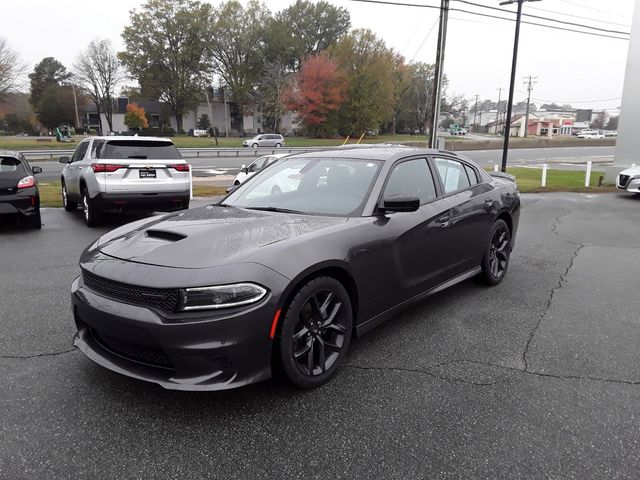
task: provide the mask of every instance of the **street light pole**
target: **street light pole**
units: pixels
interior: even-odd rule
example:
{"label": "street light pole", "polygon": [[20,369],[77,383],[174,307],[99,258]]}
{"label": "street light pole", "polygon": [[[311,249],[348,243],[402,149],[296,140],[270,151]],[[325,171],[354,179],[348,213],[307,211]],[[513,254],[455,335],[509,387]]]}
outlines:
{"label": "street light pole", "polygon": [[441,0],[439,24],[439,33],[437,45],[436,63],[434,75],[435,79],[435,86],[432,99],[432,119],[430,131],[429,148],[437,148],[437,137],[439,118],[439,114],[442,92],[442,85],[444,61],[448,16],[450,0]]}
{"label": "street light pole", "polygon": [[519,38],[522,10],[522,6],[525,1],[541,1],[539,0],[508,0],[500,3],[500,5],[507,5],[516,2],[518,3],[517,12],[512,64],[507,110],[505,119],[504,142],[501,169],[502,172],[506,172],[509,142],[511,126],[511,119],[515,81]]}

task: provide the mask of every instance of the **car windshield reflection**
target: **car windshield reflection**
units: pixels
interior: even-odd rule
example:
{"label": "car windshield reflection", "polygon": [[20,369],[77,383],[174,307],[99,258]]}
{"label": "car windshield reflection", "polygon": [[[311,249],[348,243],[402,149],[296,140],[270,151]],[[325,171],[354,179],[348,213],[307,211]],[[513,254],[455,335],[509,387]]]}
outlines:
{"label": "car windshield reflection", "polygon": [[281,161],[262,172],[232,193],[225,200],[226,204],[241,208],[279,212],[345,216],[356,215],[363,207],[380,167],[380,161],[338,158],[293,157]]}

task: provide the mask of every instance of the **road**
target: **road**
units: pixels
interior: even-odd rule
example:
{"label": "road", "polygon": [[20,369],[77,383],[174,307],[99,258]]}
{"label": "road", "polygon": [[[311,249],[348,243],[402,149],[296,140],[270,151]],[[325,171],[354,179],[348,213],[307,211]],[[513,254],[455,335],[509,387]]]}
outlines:
{"label": "road", "polygon": [[177,393],[109,372],[93,364],[70,346],[74,330],[68,288],[78,271],[77,260],[83,248],[119,221],[95,230],[84,227],[79,213],[69,214],[60,209],[44,209],[42,231],[23,230],[13,226],[0,226],[0,318],[2,322],[0,337],[0,478],[210,478],[233,479],[303,478],[388,479],[443,478],[518,478],[635,479],[640,469],[640,331],[638,327],[637,274],[639,270],[640,199],[622,194],[524,194],[520,228],[509,272],[503,284],[491,289],[469,280],[405,311],[373,332],[355,341],[347,361],[333,381],[319,390],[302,392],[272,381],[233,391],[213,393]]}
{"label": "road", "polygon": [[[615,147],[609,146],[596,147],[515,149],[510,151],[509,160],[509,165],[516,166],[533,166],[548,162],[553,168],[568,169],[583,169],[586,162],[590,160],[594,162],[594,171],[604,170],[604,166],[612,162]],[[248,164],[255,160],[255,156],[228,157],[219,158],[215,157],[186,158],[193,166],[194,177],[207,178],[220,184],[229,185],[243,164]],[[501,161],[501,150],[478,150],[478,151],[459,152],[479,163],[482,167],[489,167]],[[59,180],[63,165],[56,162],[30,162],[43,168],[43,173],[38,177],[40,181],[50,181]]]}

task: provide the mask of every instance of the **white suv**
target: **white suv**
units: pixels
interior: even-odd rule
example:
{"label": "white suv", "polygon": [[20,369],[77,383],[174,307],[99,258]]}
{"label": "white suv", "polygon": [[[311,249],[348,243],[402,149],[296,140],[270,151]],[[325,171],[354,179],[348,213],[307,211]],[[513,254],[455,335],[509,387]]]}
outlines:
{"label": "white suv", "polygon": [[148,137],[139,137],[112,136],[87,138],[78,145],[72,157],[60,157],[59,162],[65,164],[61,177],[63,202],[65,210],[74,212],[81,205],[87,225],[92,227],[99,223],[102,211],[120,212],[124,210],[172,210],[188,208],[190,196],[190,165],[185,162],[171,140],[162,138]]}
{"label": "white suv", "polygon": [[257,135],[249,139],[243,141],[243,146],[256,148],[261,147],[274,147],[278,148],[283,146],[285,142],[283,136],[279,134],[260,134],[262,135]]}

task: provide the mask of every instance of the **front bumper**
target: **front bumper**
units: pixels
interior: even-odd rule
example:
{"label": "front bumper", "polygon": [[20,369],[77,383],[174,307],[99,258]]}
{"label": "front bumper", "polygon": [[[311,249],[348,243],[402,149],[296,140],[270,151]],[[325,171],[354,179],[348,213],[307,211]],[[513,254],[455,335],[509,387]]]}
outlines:
{"label": "front bumper", "polygon": [[[186,314],[181,320],[178,315],[165,315],[157,310],[105,297],[86,287],[81,276],[72,283],[71,296],[73,313],[78,331],[73,344],[94,362],[108,369],[130,377],[155,383],[167,389],[182,390],[225,390],[261,381],[271,377],[272,340],[269,335],[279,296],[273,290],[264,300],[248,309],[231,313],[214,311]],[[282,283],[275,289],[280,293],[286,284]]]}
{"label": "front bumper", "polygon": [[139,193],[120,193],[116,194],[102,193],[97,194],[92,200],[97,208],[101,211],[143,210],[162,210],[170,211],[183,208],[189,203],[190,197],[189,191],[183,192]]}
{"label": "front bumper", "polygon": [[27,188],[19,190],[13,194],[4,194],[0,195],[0,215],[14,215],[19,214],[25,216],[37,215],[39,208],[39,196],[36,188]]}
{"label": "front bumper", "polygon": [[631,177],[627,175],[619,175],[616,179],[616,186],[618,189],[626,191],[632,193],[640,193],[640,177]]}

